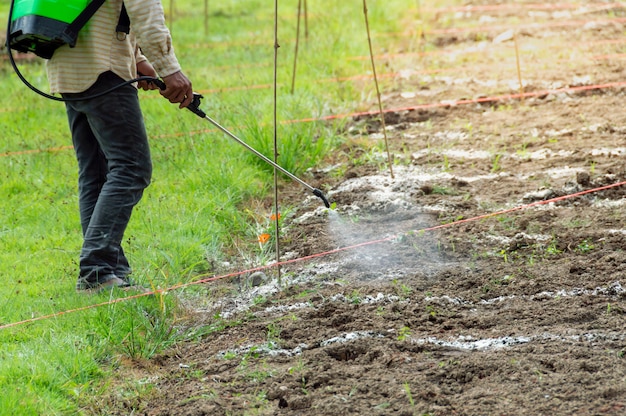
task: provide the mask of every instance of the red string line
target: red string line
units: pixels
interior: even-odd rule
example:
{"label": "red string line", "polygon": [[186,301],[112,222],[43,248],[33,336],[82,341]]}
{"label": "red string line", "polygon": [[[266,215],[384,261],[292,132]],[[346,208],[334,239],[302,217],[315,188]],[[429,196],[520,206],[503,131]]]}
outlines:
{"label": "red string line", "polygon": [[4,153],[0,153],[0,157],[5,157],[22,155],[37,154],[48,152],[52,153],[72,149],[73,147],[69,145],[65,146],[62,146],[45,149],[35,149],[16,151],[9,151]]}
{"label": "red string line", "polygon": [[[503,95],[488,97],[483,97],[475,99],[453,100],[442,102],[416,105],[399,108],[385,109],[384,112],[388,113],[412,111],[423,109],[446,107],[452,107],[458,105],[484,103],[504,101],[508,100],[532,97],[539,97],[551,94],[559,94],[577,92],[591,90],[613,88],[626,86],[626,82],[616,82],[604,84],[564,88]],[[355,113],[331,115],[317,118],[312,118],[284,121],[284,124],[322,121],[352,117],[368,116],[380,113],[376,111],[367,111]]]}
{"label": "red string line", "polygon": [[540,29],[579,26],[583,27],[588,24],[593,24],[606,25],[614,23],[621,23],[626,22],[626,18],[605,18],[607,19],[589,20],[576,20],[536,23],[528,23],[517,25],[499,25],[476,27],[477,26],[467,27],[460,27],[440,29],[435,29],[419,32],[411,30],[399,33],[391,33],[379,36],[400,37],[408,37],[420,34],[447,34],[468,33],[481,32],[479,33],[499,31],[516,30]]}
{"label": "red string line", "polygon": [[[389,59],[405,57],[412,57],[416,56],[420,57],[429,56],[452,55],[484,54],[486,50],[460,50],[440,49],[438,50],[415,52],[409,52],[387,53],[376,55],[375,58],[380,59]],[[570,49],[574,50],[576,46],[587,46],[594,47],[602,45],[618,45],[626,42],[624,39],[608,39],[604,40],[580,42],[568,44],[573,47]],[[364,55],[362,56],[354,56],[346,58],[348,60],[352,60],[361,61],[369,59],[369,56]],[[492,51],[499,46],[502,47],[509,47],[504,43],[490,45],[489,51]],[[620,56],[620,54],[616,52],[615,56]]]}
{"label": "red string line", "polygon": [[[387,58],[411,56],[447,55],[448,54],[483,53],[483,51],[462,51],[443,49],[439,49],[439,50],[416,52],[390,53],[375,55],[376,58]],[[578,46],[592,46],[618,44],[625,43],[626,40],[622,39],[602,39],[604,40],[599,40],[576,42],[570,42],[569,44],[573,50]],[[225,65],[212,67],[213,70],[225,70],[242,69],[254,67],[264,67],[269,66],[269,63],[257,63],[246,65],[248,64]],[[370,58],[367,56],[353,56],[351,57],[347,57],[346,60],[365,60]],[[220,91],[224,89],[219,88],[212,90],[204,90],[198,92],[205,92]],[[490,46],[492,47],[500,45],[504,45],[503,43]],[[235,87],[225,87],[228,88],[237,88]]]}
{"label": "red string line", "polygon": [[623,4],[618,2],[614,3],[608,3],[590,2],[585,4],[581,3],[556,3],[552,4],[540,3],[522,3],[487,5],[454,6],[433,8],[426,7],[421,10],[433,13],[460,12],[495,11],[504,11],[524,9],[549,10],[585,9],[594,11],[607,10],[615,8],[624,8]]}
{"label": "red string line", "polygon": [[[453,100],[443,102],[422,104],[398,108],[383,109],[383,113],[392,113],[414,111],[424,109],[447,107],[452,107],[460,105],[497,102],[524,98],[545,96],[551,94],[562,94],[613,88],[620,88],[626,86],[626,81],[603,84],[562,88],[521,93],[509,94],[473,99]],[[369,111],[330,115],[325,116],[300,119],[284,120],[280,124],[292,124],[334,120],[375,115],[380,113],[377,110]],[[34,154],[48,151],[55,152],[71,149],[71,145],[43,150],[38,149],[0,153],[0,157],[4,157],[27,154]],[[205,129],[192,132],[159,135],[158,138],[164,138],[186,134],[190,135],[201,134],[216,131],[213,129]]]}
{"label": "red string line", "polygon": [[119,303],[143,297],[157,295],[164,295],[171,291],[227,278],[269,269],[274,267],[306,261],[356,249],[362,247],[392,241],[410,233],[419,233],[437,230],[514,212],[542,205],[550,204],[585,195],[625,185],[626,181],[621,182],[562,196],[540,201],[490,213],[418,230],[414,230],[379,239],[348,246],[324,252],[282,262],[218,276],[212,276],[190,282],[174,285],[166,289],[160,289],[145,293],[114,299],[109,301],[54,313],[11,323],[0,325],[1,330],[58,317],[69,314],[88,310]]}

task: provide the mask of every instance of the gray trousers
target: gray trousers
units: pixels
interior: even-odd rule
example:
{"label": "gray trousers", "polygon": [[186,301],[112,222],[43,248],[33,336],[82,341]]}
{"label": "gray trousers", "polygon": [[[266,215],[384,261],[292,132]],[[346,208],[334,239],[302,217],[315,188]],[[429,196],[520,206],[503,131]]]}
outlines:
{"label": "gray trousers", "polygon": [[[139,103],[137,89],[130,84],[98,98],[66,102],[66,109],[74,148],[78,163],[78,185],[80,218],[84,240],[80,256],[80,267],[77,288],[90,288],[116,277],[125,278],[132,270],[122,248],[121,243],[133,209],[140,200],[151,179],[152,165],[146,131]],[[124,81],[110,71],[101,75],[96,83],[85,92],[77,94],[62,94],[66,98],[83,98],[108,89]]]}

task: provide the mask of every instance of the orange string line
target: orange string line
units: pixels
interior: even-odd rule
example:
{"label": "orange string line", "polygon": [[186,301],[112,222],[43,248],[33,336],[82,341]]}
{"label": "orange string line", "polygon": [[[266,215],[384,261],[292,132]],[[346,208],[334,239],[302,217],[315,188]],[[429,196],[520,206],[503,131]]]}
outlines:
{"label": "orange string line", "polygon": [[[421,104],[399,108],[383,109],[384,113],[407,112],[424,109],[447,107],[470,104],[495,102],[544,96],[550,94],[558,94],[614,88],[621,88],[626,86],[626,81],[603,84],[563,88],[530,92],[501,95],[474,99],[454,100],[436,103]],[[337,120],[341,119],[368,116],[379,114],[379,111],[365,111],[352,113],[329,115],[325,116],[300,119],[284,120],[279,123],[284,125],[302,123]],[[0,157],[5,157],[18,155],[42,153],[47,151],[54,152],[71,149],[71,145],[62,147],[54,148],[44,150],[38,149],[1,153]],[[205,129],[184,133],[180,132],[173,134],[161,135],[155,137],[162,138],[184,135],[184,134],[195,135],[215,131],[212,129]]]}
{"label": "orange string line", "polygon": [[164,295],[171,291],[241,275],[265,270],[279,266],[306,261],[356,249],[361,247],[393,241],[404,235],[411,233],[420,233],[437,230],[501,215],[523,210],[534,207],[563,201],[588,194],[594,193],[625,185],[626,181],[616,183],[596,188],[532,203],[518,206],[511,208],[439,225],[397,234],[392,236],[348,246],[299,258],[285,261],[267,266],[259,267],[218,276],[212,276],[186,283],[174,285],[166,289],[160,289],[145,293],[115,299],[102,303],[87,305],[82,307],[58,312],[11,323],[0,325],[0,330],[16,327],[61,316],[115,304],[139,298],[158,294]]}

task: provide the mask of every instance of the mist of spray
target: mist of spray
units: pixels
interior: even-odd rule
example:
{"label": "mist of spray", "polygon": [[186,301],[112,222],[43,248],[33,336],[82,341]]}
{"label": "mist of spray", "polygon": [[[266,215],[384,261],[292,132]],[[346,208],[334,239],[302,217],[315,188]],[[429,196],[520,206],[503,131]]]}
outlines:
{"label": "mist of spray", "polygon": [[426,261],[430,263],[434,260],[432,253],[432,243],[428,241],[427,236],[418,236],[411,232],[413,226],[424,225],[425,215],[414,211],[394,212],[372,212],[364,213],[359,210],[352,211],[349,209],[342,213],[336,210],[328,210],[328,234],[338,248],[351,247],[342,253],[340,270],[359,279],[390,279],[401,278],[407,275],[414,274]]}

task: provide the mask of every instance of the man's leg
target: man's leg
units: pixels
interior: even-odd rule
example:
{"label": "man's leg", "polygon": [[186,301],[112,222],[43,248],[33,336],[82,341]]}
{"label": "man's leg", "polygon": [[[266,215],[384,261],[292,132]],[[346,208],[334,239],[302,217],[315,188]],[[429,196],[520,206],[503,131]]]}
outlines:
{"label": "man's leg", "polygon": [[[131,86],[126,86],[99,98],[66,103],[81,172],[89,164],[86,159],[80,160],[81,156],[93,155],[93,151],[78,151],[92,148],[91,141],[94,137],[106,162],[106,178],[99,190],[95,191],[98,182],[94,173],[96,164],[92,164],[86,176],[92,180],[84,178],[80,186],[92,187],[80,191],[84,199],[81,203],[81,218],[90,218],[84,232],[84,241],[80,258],[80,276],[77,288],[96,286],[109,280],[115,276],[117,269],[131,271],[121,248],[121,242],[134,206],[138,203],[150,181],[152,169],[149,147],[136,89]],[[107,89],[122,82],[120,78],[108,72],[101,77],[95,87],[82,94],[65,94],[69,97],[86,96]],[[86,117],[92,136],[83,136],[84,129],[79,128],[77,113]],[[99,195],[91,210],[94,192]]]}
{"label": "man's leg", "polygon": [[86,115],[75,110],[69,105],[67,109],[68,120],[72,134],[73,145],[78,163],[78,177],[79,209],[82,231],[84,236],[87,230],[101,190],[104,185],[108,171],[106,159],[103,154],[98,142],[91,129]]}

